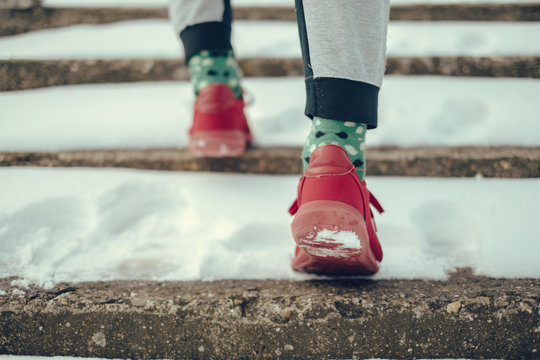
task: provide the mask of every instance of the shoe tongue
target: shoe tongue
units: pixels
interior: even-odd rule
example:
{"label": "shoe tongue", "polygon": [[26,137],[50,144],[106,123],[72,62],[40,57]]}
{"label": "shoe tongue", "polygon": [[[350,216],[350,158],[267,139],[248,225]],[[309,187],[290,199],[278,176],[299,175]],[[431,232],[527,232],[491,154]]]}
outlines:
{"label": "shoe tongue", "polygon": [[309,165],[305,175],[335,175],[344,174],[351,170],[353,166],[345,150],[337,145],[324,145],[314,150],[311,155]]}

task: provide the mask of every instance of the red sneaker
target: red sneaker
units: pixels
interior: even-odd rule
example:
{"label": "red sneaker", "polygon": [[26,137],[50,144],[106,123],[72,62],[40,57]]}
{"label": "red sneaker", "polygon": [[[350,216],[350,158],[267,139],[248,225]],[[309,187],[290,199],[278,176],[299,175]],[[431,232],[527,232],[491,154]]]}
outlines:
{"label": "red sneaker", "polygon": [[199,92],[194,107],[194,115],[193,124],[189,132],[190,137],[189,142],[189,148],[194,155],[204,157],[227,157],[238,156],[244,153],[247,146],[252,142],[252,138],[244,112],[244,100],[237,98],[232,90],[229,86],[222,84],[214,84],[208,86]]}
{"label": "red sneaker", "polygon": [[318,148],[312,153],[308,167],[298,186],[298,198],[288,211],[294,216],[292,224],[292,233],[297,245],[292,264],[293,270],[324,274],[359,274],[370,275],[378,272],[378,264],[382,259],[382,250],[376,235],[376,229],[370,203],[382,214],[383,209],[374,196],[367,190],[365,182],[360,181],[345,150],[335,145],[325,145]]}

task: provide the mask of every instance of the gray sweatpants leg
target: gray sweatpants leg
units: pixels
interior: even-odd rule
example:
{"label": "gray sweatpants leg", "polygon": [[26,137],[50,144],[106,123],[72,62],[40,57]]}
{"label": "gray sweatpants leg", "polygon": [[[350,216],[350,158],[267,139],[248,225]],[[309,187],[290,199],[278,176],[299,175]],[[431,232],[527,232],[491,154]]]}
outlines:
{"label": "gray sweatpants leg", "polygon": [[315,116],[337,120],[365,123],[371,128],[377,127],[377,114],[378,92],[381,85],[384,72],[387,28],[389,15],[389,0],[296,0],[296,7],[305,71],[307,96],[306,115],[312,118]]}
{"label": "gray sweatpants leg", "polygon": [[189,26],[207,22],[218,22],[222,21],[225,8],[223,0],[169,0],[169,16],[175,28],[177,34],[179,34]]}
{"label": "gray sweatpants leg", "polygon": [[186,57],[186,62],[194,55],[203,50],[225,50],[232,49],[230,41],[231,33],[232,13],[230,4],[230,0],[169,0],[169,16],[175,28],[176,32],[180,37],[184,46]]}
{"label": "gray sweatpants leg", "polygon": [[[389,0],[295,0],[305,72],[307,97],[306,108],[306,115],[312,118],[316,116],[337,120],[365,123],[370,128],[375,128],[377,124],[378,91],[381,86],[384,70],[387,31],[389,12]],[[186,54],[186,60],[201,50],[224,49],[231,49],[230,39],[232,16],[230,0],[170,0],[170,16],[183,42]]]}

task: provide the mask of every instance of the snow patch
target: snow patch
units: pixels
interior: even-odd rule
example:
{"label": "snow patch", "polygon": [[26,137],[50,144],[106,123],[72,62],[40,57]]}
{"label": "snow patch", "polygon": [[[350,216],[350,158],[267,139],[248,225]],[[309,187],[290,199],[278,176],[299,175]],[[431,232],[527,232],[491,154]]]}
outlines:
{"label": "snow patch", "polygon": [[13,295],[23,296],[27,293],[25,291],[18,289],[13,289],[12,292]]}
{"label": "snow patch", "polygon": [[352,253],[356,253],[361,249],[361,245],[360,241],[355,233],[351,231],[344,231],[324,229],[317,231],[315,228],[316,233],[311,231],[302,242],[305,243],[299,246],[303,248],[310,254],[321,257],[349,257]]}
{"label": "snow patch", "polygon": [[26,289],[29,289],[30,281],[29,281],[25,279],[18,279],[11,281],[10,285],[14,287],[18,287]]}
{"label": "snow patch", "polygon": [[331,244],[339,244],[341,248],[354,249],[358,250],[361,249],[361,245],[360,241],[355,233],[351,231],[343,231],[335,230],[323,229],[318,231],[314,240],[312,244],[322,244],[326,243]]}
{"label": "snow patch", "polygon": [[[286,211],[295,194],[299,176],[251,176],[227,174],[157,172],[115,169],[78,169],[2,168],[0,175],[0,276],[25,279],[14,284],[23,285],[26,281],[47,287],[65,281],[72,282],[122,279],[171,280],[212,280],[228,278],[310,279],[314,276],[292,272],[290,262],[295,244],[290,232],[291,218]],[[537,225],[537,215],[540,211],[540,179],[452,179],[370,178],[367,183],[387,211],[376,219],[385,258],[375,279],[400,278],[442,279],[456,266],[471,266],[477,274],[499,277],[540,277],[540,264],[536,255],[540,253],[540,229]],[[353,234],[313,229],[307,240],[326,244],[330,241],[340,242],[338,247],[358,250],[359,242]]]}
{"label": "snow patch", "polygon": [[[11,36],[5,36],[0,39],[0,59],[71,59],[75,58],[96,59],[151,59],[160,58],[177,59],[183,56],[183,50],[171,24],[166,20],[136,20],[100,25],[76,25],[62,28],[45,30]],[[538,55],[540,51],[540,42],[534,40],[540,38],[540,27],[535,23],[501,22],[412,22],[390,22],[388,30],[387,53],[391,56],[493,56]],[[301,58],[301,50],[299,45],[297,25],[293,22],[273,21],[238,21],[234,23],[232,36],[236,54],[239,58],[258,57],[280,58],[284,57]]]}
{"label": "snow patch", "polygon": [[[22,91],[0,92],[0,151],[52,151],[78,149],[157,148],[186,147],[188,143],[188,130],[191,125],[193,106],[193,91],[190,82],[149,83],[69,86]],[[382,145],[409,146],[434,145],[438,146],[499,145],[540,146],[540,120],[537,110],[540,79],[505,79],[397,76],[388,76],[380,93],[379,127],[369,132],[366,140],[367,146]],[[247,79],[242,83],[258,100],[246,110],[256,143],[260,146],[302,146],[313,124],[304,116],[305,88],[303,78],[285,78],[281,79]],[[520,126],[508,126],[508,119],[516,119]]]}
{"label": "snow patch", "polygon": [[[153,8],[158,7],[168,7],[169,0],[42,0],[43,5],[49,7],[149,7]],[[290,0],[232,0],[232,6],[285,6],[294,7],[294,1]],[[391,0],[391,4],[395,5],[404,4],[430,4],[475,3],[485,3],[487,0]],[[490,0],[490,3],[512,3],[512,0]],[[538,0],[520,0],[519,3],[536,3]]]}
{"label": "snow patch", "polygon": [[228,154],[229,152],[229,147],[225,144],[221,144],[220,149],[220,154],[223,155]]}
{"label": "snow patch", "polygon": [[472,266],[478,257],[480,248],[480,230],[478,227],[479,220],[474,213],[466,206],[460,206],[458,202],[442,200],[440,201],[432,200],[413,210],[411,214],[413,222],[417,224],[421,235],[421,244],[422,250],[426,255],[441,259],[447,259],[449,266],[458,267]]}

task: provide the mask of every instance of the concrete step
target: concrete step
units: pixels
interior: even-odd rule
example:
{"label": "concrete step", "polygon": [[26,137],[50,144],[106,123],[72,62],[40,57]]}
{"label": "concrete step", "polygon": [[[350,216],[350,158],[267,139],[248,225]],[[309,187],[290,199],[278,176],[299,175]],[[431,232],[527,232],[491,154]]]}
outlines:
{"label": "concrete step", "polygon": [[[67,151],[48,153],[33,152],[29,153],[0,153],[0,166],[84,167],[113,167],[175,171],[207,171],[264,174],[302,174],[302,165],[300,159],[301,147],[271,147],[250,149],[243,157],[216,159],[195,158],[188,150],[182,149],[119,150]],[[530,147],[496,146],[498,147],[412,147],[408,148],[388,147],[372,147],[367,150],[368,173],[372,176],[416,176],[439,177],[472,177],[478,175],[489,177],[514,178],[540,178],[540,147]]]}
{"label": "concrete step", "polygon": [[62,284],[48,290],[35,287],[14,291],[10,284],[13,279],[0,279],[0,288],[5,294],[0,297],[0,354],[121,358],[203,358],[207,359],[238,358],[250,359],[297,358],[327,359],[332,358],[497,358],[529,359],[538,358],[540,346],[540,319],[539,315],[540,279],[497,279],[471,275],[470,271],[463,270],[453,274],[448,281],[344,279],[303,281],[273,280],[229,280],[210,282],[168,282],[122,281],[90,283]]}
{"label": "concrete step", "polygon": [[[167,18],[168,14],[166,9],[158,8],[65,8],[32,7],[25,9],[0,9],[0,36],[10,35],[47,28],[53,28],[77,24],[101,24],[127,20],[142,19],[158,19]],[[486,4],[442,4],[400,5],[392,6],[390,19],[394,21],[532,21],[540,21],[540,4]],[[269,20],[296,21],[293,7],[270,7],[258,6],[256,7],[238,7],[234,9],[234,15],[236,20]]]}
{"label": "concrete step", "polygon": [[[148,81],[189,80],[189,74],[182,60],[168,59],[108,60],[87,60],[76,59],[72,60],[0,60],[0,91],[13,91],[53,86],[95,83],[108,83]],[[513,56],[506,57],[389,57],[387,61],[386,75],[433,75],[479,77],[495,77],[540,78],[540,56]],[[303,76],[303,67],[301,59],[279,58],[248,58],[239,60],[246,77],[264,77]]]}

